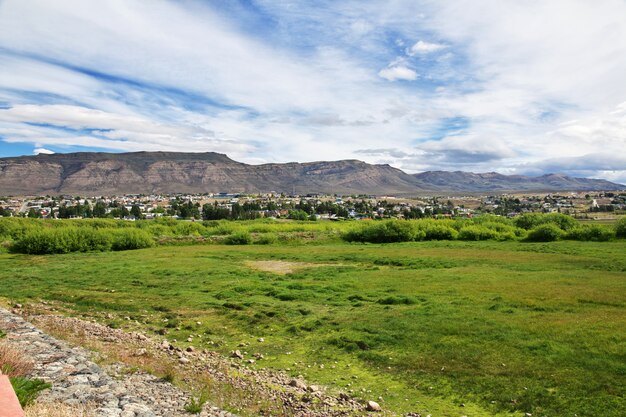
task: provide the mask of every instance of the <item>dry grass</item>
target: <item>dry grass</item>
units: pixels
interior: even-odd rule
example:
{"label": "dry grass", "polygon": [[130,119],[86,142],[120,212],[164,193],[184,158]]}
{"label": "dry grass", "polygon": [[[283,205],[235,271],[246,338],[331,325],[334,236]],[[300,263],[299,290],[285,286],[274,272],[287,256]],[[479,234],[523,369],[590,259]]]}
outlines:
{"label": "dry grass", "polygon": [[330,264],[322,264],[302,262],[294,262],[275,260],[269,261],[250,261],[246,262],[247,266],[253,269],[283,275],[295,272],[303,269],[327,266],[337,266],[337,264],[332,265]]}
{"label": "dry grass", "polygon": [[0,342],[0,373],[13,377],[22,377],[30,374],[33,368],[33,363],[20,352],[19,350],[12,347],[5,342]]}
{"label": "dry grass", "polygon": [[94,408],[87,405],[73,406],[68,405],[58,402],[54,402],[50,403],[36,403],[25,408],[25,417],[91,417],[95,416],[93,409]]}

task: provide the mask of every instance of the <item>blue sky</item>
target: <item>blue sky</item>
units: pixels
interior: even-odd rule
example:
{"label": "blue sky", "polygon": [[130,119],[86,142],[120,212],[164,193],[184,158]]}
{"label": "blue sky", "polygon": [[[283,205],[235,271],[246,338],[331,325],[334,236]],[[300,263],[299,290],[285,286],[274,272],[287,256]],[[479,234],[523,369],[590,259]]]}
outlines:
{"label": "blue sky", "polygon": [[626,24],[626,2],[619,0],[530,0],[521,2],[510,0],[272,1],[57,0],[0,0],[0,153],[0,157],[48,152],[157,150],[225,153],[237,160],[250,163],[326,160],[356,158],[373,163],[388,163],[409,172],[437,169],[540,175],[549,171],[626,182]]}

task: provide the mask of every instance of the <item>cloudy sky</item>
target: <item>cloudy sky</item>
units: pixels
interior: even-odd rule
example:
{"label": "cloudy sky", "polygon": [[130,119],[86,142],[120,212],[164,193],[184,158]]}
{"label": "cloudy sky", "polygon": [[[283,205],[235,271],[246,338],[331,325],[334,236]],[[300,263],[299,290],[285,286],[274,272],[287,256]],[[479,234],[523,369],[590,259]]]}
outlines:
{"label": "cloudy sky", "polygon": [[286,1],[42,0],[0,0],[0,157],[46,152],[158,150],[225,153],[237,160],[252,163],[325,160],[353,158],[375,163],[388,163],[409,172],[437,169],[532,174],[559,172],[588,177],[600,177],[626,183],[626,0],[496,0]]}

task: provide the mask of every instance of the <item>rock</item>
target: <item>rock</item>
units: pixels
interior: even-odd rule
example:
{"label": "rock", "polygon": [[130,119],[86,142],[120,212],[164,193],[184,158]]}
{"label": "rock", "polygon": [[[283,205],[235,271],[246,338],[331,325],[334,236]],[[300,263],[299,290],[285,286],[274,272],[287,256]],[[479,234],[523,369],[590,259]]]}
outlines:
{"label": "rock", "polygon": [[191,361],[189,359],[185,357],[181,357],[179,360],[179,363],[183,364],[187,364]]}
{"label": "rock", "polygon": [[23,308],[23,305],[18,303],[14,305],[14,308],[19,309]]}
{"label": "rock", "polygon": [[308,391],[313,393],[320,392],[321,390],[320,386],[316,385],[311,385],[308,387]]}
{"label": "rock", "polygon": [[190,352],[194,352],[194,347],[190,346],[186,348],[186,351],[192,353]]}
{"label": "rock", "polygon": [[145,356],[147,353],[146,349],[140,348],[134,352],[134,356]]}
{"label": "rock", "polygon": [[298,379],[292,379],[289,384],[291,386],[299,389],[306,390],[307,388],[307,386],[302,380]]}
{"label": "rock", "polygon": [[376,412],[381,411],[381,409],[380,405],[376,402],[372,401],[368,401],[366,406],[366,410],[368,411],[372,411]]}
{"label": "rock", "polygon": [[258,339],[258,342],[264,342],[265,341],[263,337],[262,337]]}
{"label": "rock", "polygon": [[231,352],[231,357],[240,359],[244,359],[244,356],[242,354],[239,350],[235,350]]}

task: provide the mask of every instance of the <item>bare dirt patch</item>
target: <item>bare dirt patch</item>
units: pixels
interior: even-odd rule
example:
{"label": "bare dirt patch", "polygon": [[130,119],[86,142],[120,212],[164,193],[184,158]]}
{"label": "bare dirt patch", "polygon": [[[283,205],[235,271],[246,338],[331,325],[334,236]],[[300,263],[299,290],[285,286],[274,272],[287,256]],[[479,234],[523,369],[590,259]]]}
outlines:
{"label": "bare dirt patch", "polygon": [[327,266],[336,266],[331,264],[324,264],[300,262],[293,262],[277,260],[269,260],[267,261],[250,261],[246,262],[247,266],[253,269],[283,275],[295,272],[303,269]]}

